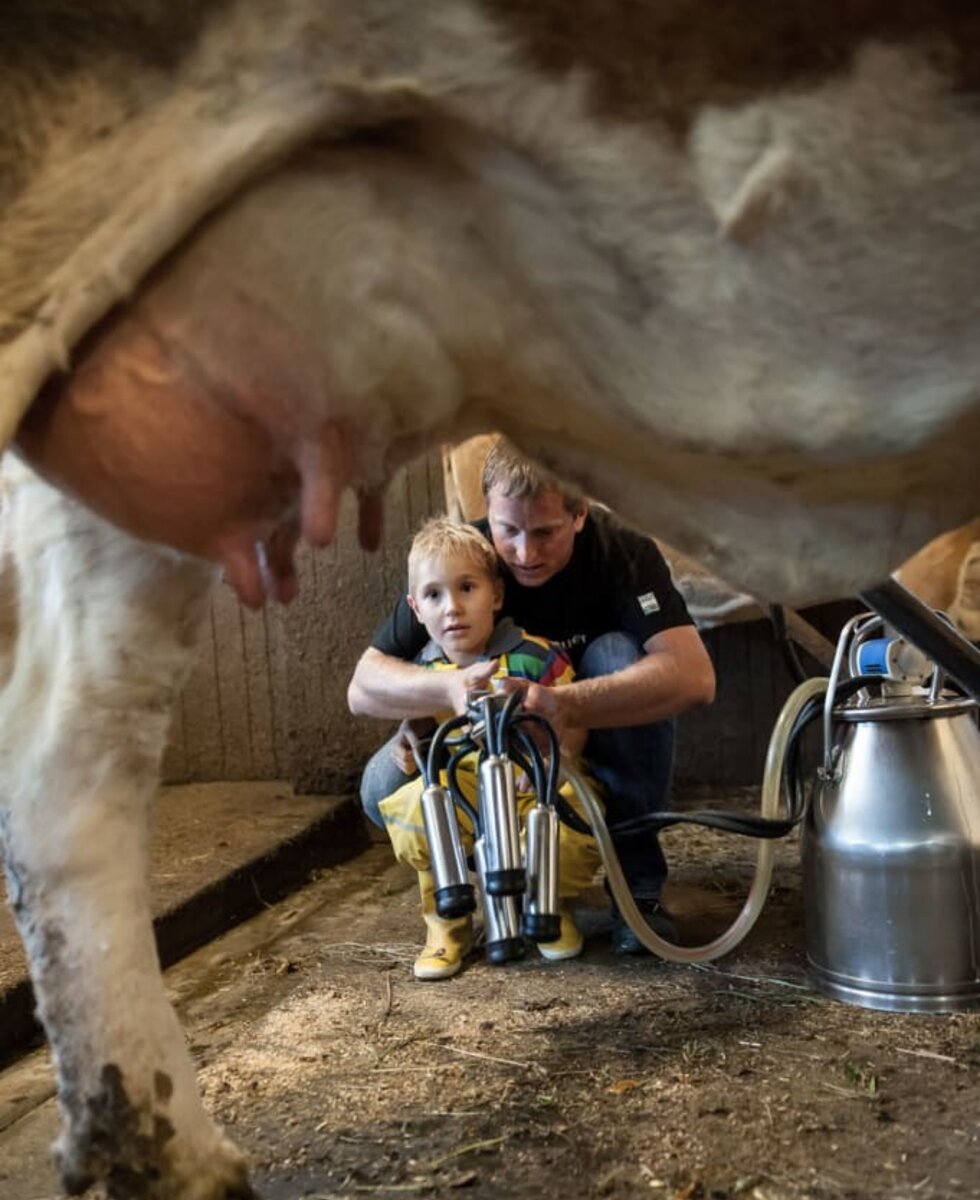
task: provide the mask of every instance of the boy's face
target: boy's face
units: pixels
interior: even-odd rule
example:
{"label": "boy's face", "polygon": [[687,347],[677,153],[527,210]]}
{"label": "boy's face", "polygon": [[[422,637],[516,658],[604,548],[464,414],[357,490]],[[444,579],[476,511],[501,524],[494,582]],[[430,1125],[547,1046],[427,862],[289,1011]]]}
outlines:
{"label": "boy's face", "polygon": [[472,558],[455,555],[425,557],[418,562],[414,587],[407,602],[430,636],[442,649],[449,661],[466,666],[480,657],[486,650],[503,597],[502,582],[491,579],[482,565]]}

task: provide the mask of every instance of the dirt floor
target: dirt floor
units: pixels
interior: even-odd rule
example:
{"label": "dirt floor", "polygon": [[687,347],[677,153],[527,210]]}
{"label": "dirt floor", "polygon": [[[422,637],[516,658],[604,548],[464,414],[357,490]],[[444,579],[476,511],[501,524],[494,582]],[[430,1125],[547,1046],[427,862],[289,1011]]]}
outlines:
{"label": "dirt floor", "polygon": [[[476,960],[454,981],[420,984],[410,975],[420,924],[412,879],[380,844],[189,959],[167,975],[193,1047],[208,1104],[255,1160],[254,1184],[265,1200],[318,1200],[353,1196],[568,1200],[646,1196],[676,1200],[980,1197],[980,1017],[889,1015],[821,999],[805,983],[798,847],[792,841],[779,847],[774,893],[755,931],[735,954],[707,967],[677,967],[651,958],[622,960],[608,952],[604,892],[595,887],[580,915],[588,936],[585,956],[567,964],[544,963],[533,951],[523,963],[501,968]],[[735,838],[684,829],[664,838],[673,870],[671,900],[687,940],[706,939],[738,910],[751,873],[754,845]],[[0,1102],[19,1103],[18,1116],[0,1136],[0,1200],[48,1200],[58,1194],[43,1152],[57,1125],[42,1064],[34,1060],[0,1078]]]}

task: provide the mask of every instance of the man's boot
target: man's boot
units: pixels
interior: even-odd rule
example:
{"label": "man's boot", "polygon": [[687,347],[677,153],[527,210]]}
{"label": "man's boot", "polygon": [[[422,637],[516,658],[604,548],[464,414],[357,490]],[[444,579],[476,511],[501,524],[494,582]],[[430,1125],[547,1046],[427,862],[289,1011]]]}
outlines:
{"label": "man's boot", "polygon": [[419,880],[423,917],[427,929],[426,943],[414,964],[414,976],[421,980],[433,980],[450,978],[458,973],[466,956],[470,952],[473,942],[473,931],[472,918],[468,916],[452,919],[446,919],[439,916],[436,910],[433,875],[427,871],[419,871]]}
{"label": "man's boot", "polygon": [[[634,897],[635,903],[647,925],[659,936],[665,940],[677,944],[680,940],[678,928],[671,915],[664,907],[660,899]],[[613,951],[618,954],[640,956],[651,953],[624,919],[614,903],[611,939]]]}

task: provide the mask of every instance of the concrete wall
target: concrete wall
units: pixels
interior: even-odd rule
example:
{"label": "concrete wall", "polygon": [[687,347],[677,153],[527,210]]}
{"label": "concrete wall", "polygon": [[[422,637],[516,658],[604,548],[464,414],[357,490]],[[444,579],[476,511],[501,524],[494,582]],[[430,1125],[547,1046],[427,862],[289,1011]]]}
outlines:
{"label": "concrete wall", "polygon": [[287,779],[300,791],[331,792],[346,790],[389,727],[377,721],[352,719],[346,708],[345,687],[357,658],[404,585],[405,558],[412,533],[426,516],[444,509],[443,470],[440,455],[432,454],[399,473],[388,490],[384,544],[377,554],[367,554],[357,545],[355,501],[347,497],[336,545],[315,554],[304,548],[298,556],[301,584],[300,595],[289,607],[271,606],[256,614],[243,608],[229,587],[220,584],[213,598],[207,635],[198,664],[176,711],[163,774],[170,781]]}

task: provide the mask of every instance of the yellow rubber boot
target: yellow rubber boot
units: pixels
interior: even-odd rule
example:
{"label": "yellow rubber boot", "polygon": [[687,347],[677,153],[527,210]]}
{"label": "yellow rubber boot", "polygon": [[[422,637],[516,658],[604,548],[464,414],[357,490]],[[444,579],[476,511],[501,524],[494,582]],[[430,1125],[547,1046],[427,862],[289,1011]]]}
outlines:
{"label": "yellow rubber boot", "polygon": [[470,952],[473,942],[473,931],[472,918],[468,916],[454,919],[441,919],[436,910],[434,891],[434,880],[430,872],[420,870],[419,879],[423,916],[427,932],[425,945],[414,963],[414,974],[417,979],[426,981],[450,978],[458,973],[466,956]]}
{"label": "yellow rubber boot", "polygon": [[572,908],[572,901],[591,885],[601,861],[598,845],[592,836],[579,833],[562,824],[559,831],[559,897],[560,935],[556,941],[538,944],[539,953],[547,960],[558,961],[577,957],[583,952],[584,938],[575,923]]}
{"label": "yellow rubber boot", "polygon": [[545,943],[538,943],[538,950],[542,957],[550,961],[557,961],[575,958],[582,953],[584,946],[583,936],[575,923],[570,900],[561,900],[559,904],[560,934],[556,941]]}

